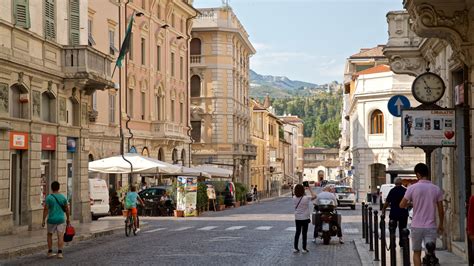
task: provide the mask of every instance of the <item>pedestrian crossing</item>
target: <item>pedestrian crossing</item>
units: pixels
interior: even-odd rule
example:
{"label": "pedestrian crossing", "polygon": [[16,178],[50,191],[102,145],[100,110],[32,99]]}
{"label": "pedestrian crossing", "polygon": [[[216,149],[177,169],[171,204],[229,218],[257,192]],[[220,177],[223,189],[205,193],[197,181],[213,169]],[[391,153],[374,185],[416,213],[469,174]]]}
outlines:
{"label": "pedestrian crossing", "polygon": [[[281,227],[269,226],[259,226],[255,227],[241,226],[223,226],[214,225],[210,226],[199,227],[191,226],[186,226],[170,229],[164,227],[160,227],[144,231],[144,233],[154,233],[160,231],[174,231],[172,232],[188,231],[192,229],[199,231],[212,231],[216,230],[225,231],[237,231],[245,229],[259,231],[267,231],[276,230],[281,231],[282,229]],[[360,234],[359,228],[343,228],[343,234],[347,234],[352,235]],[[283,229],[283,231],[296,232],[296,227],[292,227],[287,227]]]}

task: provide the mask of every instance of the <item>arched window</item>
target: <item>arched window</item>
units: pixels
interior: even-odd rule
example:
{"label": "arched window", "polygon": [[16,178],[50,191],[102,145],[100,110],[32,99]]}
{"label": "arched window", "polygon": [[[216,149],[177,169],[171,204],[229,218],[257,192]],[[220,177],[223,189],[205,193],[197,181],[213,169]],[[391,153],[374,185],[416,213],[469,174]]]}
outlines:
{"label": "arched window", "polygon": [[94,161],[94,156],[91,154],[89,154],[88,157],[88,161],[90,162]]}
{"label": "arched window", "polygon": [[54,97],[51,93],[47,92],[43,92],[41,95],[41,117],[43,121],[51,122],[55,122],[54,111]]}
{"label": "arched window", "polygon": [[185,165],[186,157],[186,151],[183,149],[181,153],[181,158],[183,167]]}
{"label": "arched window", "polygon": [[200,97],[201,95],[201,80],[199,76],[197,75],[193,75],[191,78],[191,97]]}
{"label": "arched window", "polygon": [[178,160],[178,154],[177,149],[173,149],[172,154],[172,160],[173,164],[176,164]]}
{"label": "arched window", "polygon": [[159,148],[158,153],[158,157],[157,159],[161,161],[164,161],[165,160],[164,153],[162,148]]}
{"label": "arched window", "polygon": [[370,134],[383,134],[384,132],[384,118],[383,114],[380,110],[376,110],[372,112],[370,120]]}
{"label": "arched window", "polygon": [[190,43],[190,55],[201,55],[201,40],[197,38],[193,38]]}

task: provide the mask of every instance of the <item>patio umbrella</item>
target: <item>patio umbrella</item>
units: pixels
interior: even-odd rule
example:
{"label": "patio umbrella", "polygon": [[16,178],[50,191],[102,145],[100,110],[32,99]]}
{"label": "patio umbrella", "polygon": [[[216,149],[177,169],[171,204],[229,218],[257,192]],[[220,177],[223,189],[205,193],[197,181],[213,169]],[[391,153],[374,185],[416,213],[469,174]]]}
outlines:
{"label": "patio umbrella", "polygon": [[221,168],[207,165],[200,165],[202,166],[197,166],[192,168],[196,171],[200,171],[205,172],[209,174],[214,177],[230,177],[233,175],[233,171],[228,169]]}
{"label": "patio umbrella", "polygon": [[119,155],[97,160],[89,163],[89,171],[93,172],[106,173],[122,174],[135,173],[143,173],[141,174],[150,173],[148,174],[157,173],[163,173],[170,174],[177,173],[181,172],[181,167],[164,162],[151,158],[142,156],[138,154],[132,153],[128,153],[123,155],[127,160],[131,162],[133,167],[133,173],[131,170],[130,164],[121,157],[123,156]]}
{"label": "patio umbrella", "polygon": [[185,167],[180,165],[181,171],[180,175],[181,174],[185,176],[187,175],[194,176],[202,176],[207,178],[211,178],[211,175],[208,173],[204,171],[198,169]]}

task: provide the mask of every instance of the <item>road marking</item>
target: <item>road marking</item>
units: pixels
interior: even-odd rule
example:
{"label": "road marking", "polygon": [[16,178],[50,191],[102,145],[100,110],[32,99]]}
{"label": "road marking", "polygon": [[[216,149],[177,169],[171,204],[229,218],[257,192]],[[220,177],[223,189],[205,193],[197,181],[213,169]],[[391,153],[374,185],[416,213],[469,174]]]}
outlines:
{"label": "road marking", "polygon": [[239,230],[246,227],[247,226],[232,226],[225,229],[226,230]]}
{"label": "road marking", "polygon": [[194,227],[182,227],[178,228],[171,231],[183,231]]}
{"label": "road marking", "polygon": [[296,231],[296,227],[289,227],[284,230],[286,231]]}
{"label": "road marking", "polygon": [[242,237],[237,237],[227,236],[224,236],[220,237],[215,237],[207,241],[210,241],[208,242],[222,241],[226,241],[233,240],[242,239]]}
{"label": "road marking", "polygon": [[359,233],[359,229],[355,228],[347,228],[343,229],[343,232],[346,234],[357,234]]}
{"label": "road marking", "polygon": [[255,228],[255,230],[269,230],[273,227],[271,226],[262,226]]}
{"label": "road marking", "polygon": [[157,228],[152,230],[146,231],[144,232],[146,233],[150,233],[159,231],[164,230],[167,228]]}
{"label": "road marking", "polygon": [[218,227],[219,226],[208,226],[201,228],[197,229],[197,230],[201,230],[206,231],[212,230]]}

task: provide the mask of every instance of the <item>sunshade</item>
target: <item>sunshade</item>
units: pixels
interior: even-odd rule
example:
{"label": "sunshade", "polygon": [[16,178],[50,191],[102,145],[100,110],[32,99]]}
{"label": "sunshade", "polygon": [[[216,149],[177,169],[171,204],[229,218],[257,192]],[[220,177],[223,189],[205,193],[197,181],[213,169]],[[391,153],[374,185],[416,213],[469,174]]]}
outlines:
{"label": "sunshade", "polygon": [[131,170],[130,164],[121,157],[123,156],[119,155],[97,160],[89,163],[89,171],[93,172],[106,173],[125,174],[132,173],[163,173],[170,174],[177,173],[181,172],[181,167],[151,158],[142,156],[138,154],[132,153],[124,154],[125,159],[131,162],[133,167],[133,172]]}
{"label": "sunshade", "polygon": [[208,165],[200,165],[192,168],[197,171],[202,171],[207,173],[214,177],[228,177],[232,176],[233,172],[232,170],[226,169]]}

